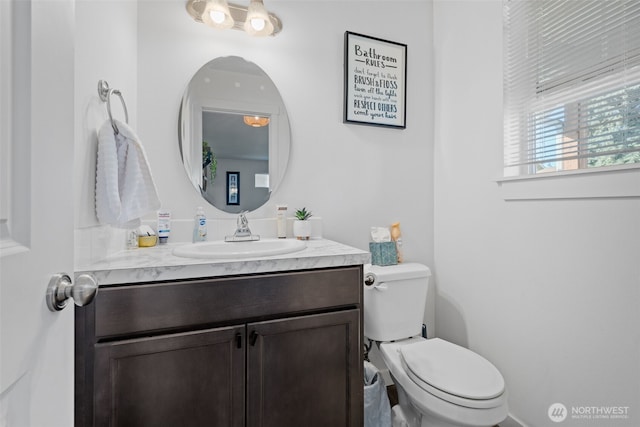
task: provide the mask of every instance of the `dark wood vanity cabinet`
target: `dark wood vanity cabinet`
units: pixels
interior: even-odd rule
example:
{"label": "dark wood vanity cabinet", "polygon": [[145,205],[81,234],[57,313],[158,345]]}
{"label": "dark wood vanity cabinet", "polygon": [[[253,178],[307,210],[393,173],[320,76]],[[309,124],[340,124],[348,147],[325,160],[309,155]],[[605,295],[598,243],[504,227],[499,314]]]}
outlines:
{"label": "dark wood vanity cabinet", "polygon": [[194,332],[127,340],[110,343],[100,343],[95,346],[94,379],[94,394],[93,398],[95,422],[88,425],[105,426],[205,426],[209,425],[244,426],[244,370],[245,356],[243,351],[234,345],[236,331],[240,331],[240,326]]}
{"label": "dark wood vanity cabinet", "polygon": [[167,282],[156,282],[100,288],[94,304],[76,309],[76,426],[292,427],[354,427],[363,425],[362,306],[362,266]]}

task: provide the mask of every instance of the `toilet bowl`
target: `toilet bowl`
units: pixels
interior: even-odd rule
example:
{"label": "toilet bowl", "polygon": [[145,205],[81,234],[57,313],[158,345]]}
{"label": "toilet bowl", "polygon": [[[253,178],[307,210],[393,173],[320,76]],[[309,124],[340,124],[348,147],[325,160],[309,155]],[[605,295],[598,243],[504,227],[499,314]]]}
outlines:
{"label": "toilet bowl", "polygon": [[[395,342],[381,343],[379,347],[383,358],[396,385],[404,394],[405,401],[400,401],[405,417],[421,420],[414,426],[493,426],[504,420],[508,414],[507,396],[502,377],[496,368],[480,356],[464,348],[436,338],[426,339],[420,337]],[[407,362],[405,354],[421,353],[421,357]]]}
{"label": "toilet bowl", "polygon": [[504,420],[508,414],[507,393],[503,377],[494,365],[479,355],[465,348],[438,338],[423,339],[420,334],[426,301],[430,270],[421,264],[406,263],[395,266],[365,266],[364,313],[364,327],[365,337],[377,342],[383,359],[398,390],[399,405],[393,408],[394,427],[444,427],[465,426],[474,427],[493,426]]}

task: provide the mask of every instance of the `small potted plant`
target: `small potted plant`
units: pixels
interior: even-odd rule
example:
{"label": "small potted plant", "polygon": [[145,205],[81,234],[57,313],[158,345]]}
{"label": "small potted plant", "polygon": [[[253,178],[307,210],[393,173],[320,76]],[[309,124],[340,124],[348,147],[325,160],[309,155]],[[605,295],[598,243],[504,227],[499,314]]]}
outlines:
{"label": "small potted plant", "polygon": [[295,215],[296,219],[294,220],[293,227],[293,233],[296,238],[302,240],[308,240],[311,234],[311,224],[308,220],[312,215],[311,211],[307,211],[305,207],[301,209],[296,210]]}

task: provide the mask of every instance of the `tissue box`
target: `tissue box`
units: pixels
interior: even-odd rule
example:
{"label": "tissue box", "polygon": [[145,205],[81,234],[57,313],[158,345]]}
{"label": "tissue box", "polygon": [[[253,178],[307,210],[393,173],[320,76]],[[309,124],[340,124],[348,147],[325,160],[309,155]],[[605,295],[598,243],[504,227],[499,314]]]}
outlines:
{"label": "tissue box", "polygon": [[384,266],[393,265],[397,264],[397,251],[395,242],[369,242],[369,249],[371,253],[371,263],[374,265]]}

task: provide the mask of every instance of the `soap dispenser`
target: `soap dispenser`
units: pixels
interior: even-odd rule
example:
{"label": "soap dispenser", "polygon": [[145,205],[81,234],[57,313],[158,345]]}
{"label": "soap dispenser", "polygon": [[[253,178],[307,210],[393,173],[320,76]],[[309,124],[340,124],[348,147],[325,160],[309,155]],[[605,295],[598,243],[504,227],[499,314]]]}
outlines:
{"label": "soap dispenser", "polygon": [[198,207],[194,218],[194,222],[193,237],[192,241],[195,242],[207,241],[207,220],[204,211],[203,207]]}

